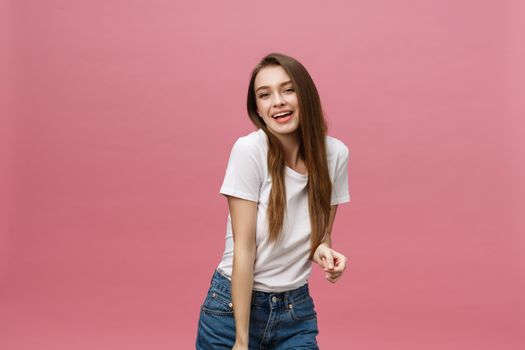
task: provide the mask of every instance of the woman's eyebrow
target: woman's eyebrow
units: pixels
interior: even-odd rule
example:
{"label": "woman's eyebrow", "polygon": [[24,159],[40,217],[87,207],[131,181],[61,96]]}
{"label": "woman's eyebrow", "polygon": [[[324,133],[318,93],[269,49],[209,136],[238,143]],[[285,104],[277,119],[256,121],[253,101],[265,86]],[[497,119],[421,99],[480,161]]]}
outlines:
{"label": "woman's eyebrow", "polygon": [[[268,86],[261,86],[257,88],[256,91],[256,92],[261,89],[268,88],[270,87]],[[287,81],[286,81],[280,84],[280,86],[290,83],[292,82],[289,80]]]}

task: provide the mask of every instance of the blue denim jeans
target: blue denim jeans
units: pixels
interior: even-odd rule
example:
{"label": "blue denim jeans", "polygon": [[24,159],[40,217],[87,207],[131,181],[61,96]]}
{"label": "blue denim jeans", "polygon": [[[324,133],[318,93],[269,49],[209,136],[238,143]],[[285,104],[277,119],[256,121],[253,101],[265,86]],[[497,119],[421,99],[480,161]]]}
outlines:
{"label": "blue denim jeans", "polygon": [[[308,283],[296,289],[279,293],[272,293],[257,291],[252,291],[252,295],[249,330],[249,349],[266,350],[305,349],[319,349],[317,344],[316,337],[318,333],[317,318],[313,300],[309,294]],[[211,280],[210,288],[200,310],[196,343],[196,350],[219,350],[226,349],[231,350],[235,342],[235,323],[231,299],[231,282],[216,269]]]}

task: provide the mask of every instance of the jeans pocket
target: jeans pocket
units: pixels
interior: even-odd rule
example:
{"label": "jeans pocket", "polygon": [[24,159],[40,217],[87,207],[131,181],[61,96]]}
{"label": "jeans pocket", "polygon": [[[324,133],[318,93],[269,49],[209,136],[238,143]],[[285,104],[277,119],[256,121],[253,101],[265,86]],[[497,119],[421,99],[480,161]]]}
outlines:
{"label": "jeans pocket", "polygon": [[209,291],[204,303],[201,308],[204,313],[215,315],[233,316],[233,306],[231,300],[231,296],[224,292],[213,288],[212,287]]}
{"label": "jeans pocket", "polygon": [[289,308],[292,318],[296,321],[303,321],[312,319],[316,319],[317,314],[314,306],[313,299],[309,296],[305,298],[296,302],[289,303]]}

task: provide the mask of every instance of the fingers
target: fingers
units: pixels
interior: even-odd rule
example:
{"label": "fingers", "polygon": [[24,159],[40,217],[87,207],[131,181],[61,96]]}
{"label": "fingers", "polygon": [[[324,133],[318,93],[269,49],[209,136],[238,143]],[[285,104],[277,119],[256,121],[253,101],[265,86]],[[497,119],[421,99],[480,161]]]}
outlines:
{"label": "fingers", "polygon": [[341,278],[342,275],[344,271],[329,271],[325,273],[325,275],[326,279],[334,283]]}
{"label": "fingers", "polygon": [[322,266],[325,271],[328,270],[332,270],[334,267],[334,260],[331,249],[329,250],[327,250],[321,258],[321,259],[323,262],[323,266]]}
{"label": "fingers", "polygon": [[333,270],[334,266],[334,261],[332,256],[330,252],[328,251],[329,252],[324,252],[321,254],[320,255],[319,261],[319,265],[324,271]]}
{"label": "fingers", "polygon": [[341,277],[343,273],[346,268],[346,264],[347,260],[345,256],[337,252],[332,250],[334,261],[334,265],[333,269],[329,270],[328,269],[324,269],[326,272],[325,276],[327,280],[333,283],[337,282]]}
{"label": "fingers", "polygon": [[333,251],[335,264],[336,268],[335,270],[338,271],[342,271],[346,268],[347,258],[342,254],[335,251]]}
{"label": "fingers", "polygon": [[330,276],[328,273],[326,278],[329,282],[334,283],[338,281],[342,276],[342,274],[341,274],[336,277]]}
{"label": "fingers", "polygon": [[334,256],[334,265],[332,269],[324,269],[325,271],[334,273],[335,272],[341,272],[345,270],[346,266],[346,261],[347,261],[346,257],[345,257],[341,255],[337,255],[339,256]]}
{"label": "fingers", "polygon": [[334,267],[334,262],[333,255],[330,253],[328,253],[327,256],[326,261],[327,259],[327,268],[329,269],[333,269]]}
{"label": "fingers", "polygon": [[332,283],[337,282],[341,277],[343,273],[346,268],[347,258],[342,254],[330,248],[326,247],[326,249],[318,248],[316,258],[320,267],[325,271],[325,275],[326,279]]}
{"label": "fingers", "polygon": [[326,279],[331,282],[334,283],[339,280],[342,276],[342,272],[336,273],[331,273],[329,272],[325,274]]}

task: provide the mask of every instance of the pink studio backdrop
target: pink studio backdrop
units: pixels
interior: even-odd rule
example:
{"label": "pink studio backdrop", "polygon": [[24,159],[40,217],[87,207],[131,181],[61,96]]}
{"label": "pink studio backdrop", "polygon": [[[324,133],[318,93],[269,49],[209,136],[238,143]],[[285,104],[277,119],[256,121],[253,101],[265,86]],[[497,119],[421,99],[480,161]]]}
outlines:
{"label": "pink studio backdrop", "polygon": [[199,309],[223,250],[227,215],[227,202],[218,192],[233,141],[253,130],[245,112],[245,99],[250,69],[269,51],[288,53],[303,62],[317,84],[329,122],[330,134],[344,141],[351,149],[349,172],[352,202],[339,207],[334,229],[334,248],[349,256],[349,266],[342,280],[334,285],[324,280],[316,265],[310,283],[319,316],[321,349],[503,349],[525,349],[524,223],[518,215],[524,209],[523,122],[524,5],[518,1],[326,1],[204,2],[176,1],[26,1],[3,1],[0,6],[1,39],[0,220],[0,348],[8,350],[33,349],[193,349]]}

